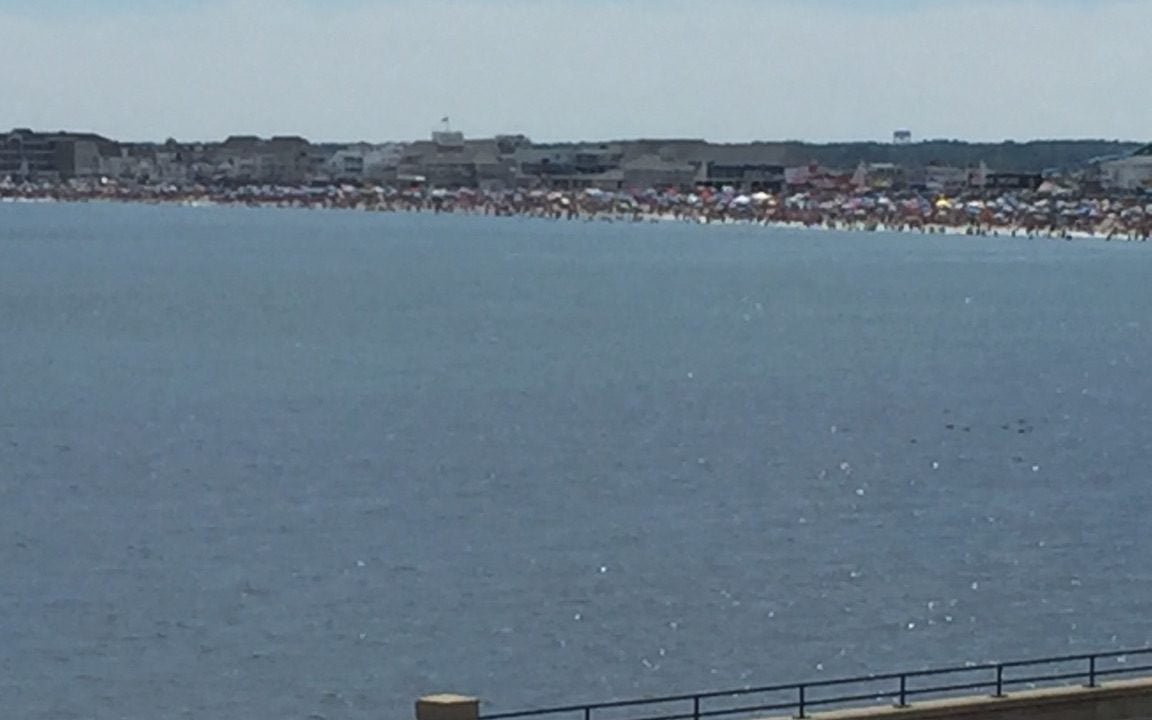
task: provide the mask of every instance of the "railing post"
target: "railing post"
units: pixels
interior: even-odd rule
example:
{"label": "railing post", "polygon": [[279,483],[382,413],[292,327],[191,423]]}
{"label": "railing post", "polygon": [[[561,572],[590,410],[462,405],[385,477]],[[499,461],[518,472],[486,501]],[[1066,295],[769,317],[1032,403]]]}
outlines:
{"label": "railing post", "polygon": [[797,718],[806,718],[806,686],[802,684],[798,686],[799,697]]}
{"label": "railing post", "polygon": [[1002,664],[998,664],[996,668],[996,688],[995,697],[1004,697],[1003,688],[1003,672],[1004,668]]}
{"label": "railing post", "polygon": [[693,696],[693,720],[699,720],[700,716],[700,696]]}
{"label": "railing post", "polygon": [[1096,656],[1092,654],[1089,658],[1089,676],[1088,687],[1093,688],[1097,686],[1096,679]]}
{"label": "railing post", "polygon": [[907,707],[907,679],[906,675],[902,673],[900,676],[899,700],[898,707]]}
{"label": "railing post", "polygon": [[435,694],[422,697],[417,700],[415,706],[415,714],[416,720],[479,720],[479,699],[455,694]]}
{"label": "railing post", "polygon": [[586,705],[583,709],[583,714],[584,720],[590,720],[591,716],[591,707]]}

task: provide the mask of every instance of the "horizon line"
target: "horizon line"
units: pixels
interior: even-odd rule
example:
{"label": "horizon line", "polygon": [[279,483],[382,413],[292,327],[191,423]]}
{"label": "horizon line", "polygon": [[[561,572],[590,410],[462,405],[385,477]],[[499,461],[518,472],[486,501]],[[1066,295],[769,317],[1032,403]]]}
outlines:
{"label": "horizon line", "polygon": [[[1078,136],[1034,137],[1027,139],[1005,138],[997,140],[954,137],[926,137],[902,143],[878,139],[802,139],[796,138],[774,139],[712,140],[705,137],[644,135],[625,137],[618,136],[559,139],[537,139],[527,133],[514,131],[469,135],[459,130],[453,130],[462,135],[464,140],[492,140],[502,137],[523,137],[534,145],[594,144],[648,142],[700,142],[712,145],[753,145],[758,144],[815,146],[858,145],[909,146],[938,143],[951,143],[971,145],[1020,145],[1044,143],[1100,143],[1144,145],[1152,141],[1143,139]],[[313,139],[304,134],[287,132],[232,132],[222,137],[211,139],[200,138],[182,139],[172,136],[159,140],[122,139],[98,130],[57,128],[53,129],[39,129],[25,125],[15,125],[2,134],[25,130],[43,134],[93,134],[115,142],[127,144],[164,144],[172,139],[181,144],[222,142],[237,137],[254,137],[260,139],[285,138],[301,138],[312,144],[406,144],[431,141],[436,130],[431,130],[424,138],[371,140],[365,139]]]}

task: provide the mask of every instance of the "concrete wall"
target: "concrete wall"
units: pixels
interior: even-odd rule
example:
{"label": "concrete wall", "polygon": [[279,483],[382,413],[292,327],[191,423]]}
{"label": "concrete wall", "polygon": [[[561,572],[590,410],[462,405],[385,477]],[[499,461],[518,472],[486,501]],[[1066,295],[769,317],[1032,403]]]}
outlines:
{"label": "concrete wall", "polygon": [[1068,687],[1013,693],[1000,698],[984,696],[919,702],[904,708],[885,707],[813,713],[809,716],[818,720],[1152,720],[1152,678],[1108,683],[1096,688]]}

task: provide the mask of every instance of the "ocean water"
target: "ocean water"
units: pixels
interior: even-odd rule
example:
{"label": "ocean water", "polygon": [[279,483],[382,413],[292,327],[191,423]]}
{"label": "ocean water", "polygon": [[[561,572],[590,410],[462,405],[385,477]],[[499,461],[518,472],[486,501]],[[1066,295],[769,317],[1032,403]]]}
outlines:
{"label": "ocean water", "polygon": [[1149,642],[1152,376],[1152,249],[1145,245],[646,224],[642,225],[310,211],[89,205],[0,205],[0,703],[21,719],[288,718],[405,719],[422,692],[472,692],[492,711],[1144,645]]}

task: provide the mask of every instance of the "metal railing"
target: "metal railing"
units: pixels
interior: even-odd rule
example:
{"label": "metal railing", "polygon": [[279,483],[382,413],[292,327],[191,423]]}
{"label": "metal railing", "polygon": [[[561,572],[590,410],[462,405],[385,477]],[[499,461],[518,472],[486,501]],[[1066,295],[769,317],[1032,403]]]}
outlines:
{"label": "metal railing", "polygon": [[[1152,673],[1152,647],[1138,649],[962,666],[897,673],[877,674],[831,680],[720,691],[486,714],[480,714],[480,720],[505,720],[554,716],[559,720],[690,720],[771,712],[788,712],[799,718],[806,718],[810,709],[890,702],[897,707],[906,707],[911,698],[932,696],[941,697],[988,692],[994,697],[1003,697],[1008,689],[1081,684],[1096,688],[1102,678]],[[1128,658],[1140,658],[1151,664],[1128,664]],[[1040,674],[1020,675],[1024,669],[1031,669]]]}

